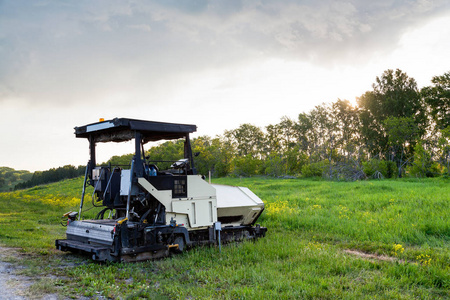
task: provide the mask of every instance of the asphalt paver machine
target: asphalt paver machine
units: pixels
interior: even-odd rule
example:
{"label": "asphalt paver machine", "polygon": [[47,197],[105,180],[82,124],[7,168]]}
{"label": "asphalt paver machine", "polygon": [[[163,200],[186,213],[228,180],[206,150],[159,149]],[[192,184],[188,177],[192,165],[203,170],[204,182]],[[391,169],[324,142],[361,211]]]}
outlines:
{"label": "asphalt paver machine", "polygon": [[[67,221],[66,239],[55,240],[56,248],[63,251],[79,252],[90,255],[94,261],[138,261],[164,257],[173,252],[181,252],[192,246],[259,238],[264,236],[267,230],[255,223],[265,208],[263,201],[247,188],[210,184],[196,172],[189,135],[197,130],[195,125],[167,123],[123,118],[117,118],[74,128],[76,138],[85,138],[89,141],[90,157],[86,170],[79,211],[66,213]],[[159,170],[157,161],[145,156],[144,145],[150,141],[184,139],[184,157],[172,162],[168,170]],[[96,143],[122,142],[134,140],[134,156],[127,166],[97,166],[96,161]],[[93,186],[92,203],[99,210],[94,219],[83,219],[83,206],[87,197],[85,188],[89,185]]]}

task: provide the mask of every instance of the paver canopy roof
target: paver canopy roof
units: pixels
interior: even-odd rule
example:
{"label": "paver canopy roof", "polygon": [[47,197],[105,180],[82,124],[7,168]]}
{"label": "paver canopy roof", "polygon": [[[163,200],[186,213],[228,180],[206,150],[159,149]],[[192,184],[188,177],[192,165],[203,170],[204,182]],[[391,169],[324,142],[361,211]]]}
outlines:
{"label": "paver canopy roof", "polygon": [[135,138],[135,132],[137,131],[141,133],[144,143],[151,141],[179,139],[186,137],[188,134],[196,131],[196,125],[183,124],[148,121],[124,118],[116,118],[111,120],[107,120],[78,127],[75,127],[75,134],[77,138],[93,138],[94,142],[121,142],[130,140]]}

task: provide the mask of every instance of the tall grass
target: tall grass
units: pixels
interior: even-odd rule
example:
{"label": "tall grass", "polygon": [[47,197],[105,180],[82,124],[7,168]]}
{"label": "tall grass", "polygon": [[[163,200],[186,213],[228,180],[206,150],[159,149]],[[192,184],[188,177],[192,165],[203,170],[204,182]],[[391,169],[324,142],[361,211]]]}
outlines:
{"label": "tall grass", "polygon": [[266,213],[263,217],[265,222],[268,227],[278,226],[288,230],[313,230],[338,241],[384,243],[403,243],[410,246],[435,246],[442,247],[449,244],[450,238],[450,203],[448,196],[450,189],[447,180],[434,179],[418,181],[368,181],[352,183],[348,182],[300,181],[296,180],[284,181],[278,181],[251,179],[247,179],[240,182],[255,191],[266,203]]}
{"label": "tall grass", "polygon": [[[450,297],[450,261],[449,180],[443,179],[343,182],[257,178],[224,178],[214,180],[214,183],[247,186],[266,202],[266,209],[258,222],[269,229],[266,237],[256,241],[224,246],[220,254],[217,247],[195,248],[186,253],[162,260],[131,264],[96,264],[83,257],[60,253],[52,249],[54,239],[63,237],[65,228],[59,225],[61,213],[77,208],[82,182],[81,178],[18,192],[0,194],[0,242],[6,245],[23,248],[26,253],[32,254],[30,265],[40,273],[44,272],[64,276],[54,283],[56,290],[68,297],[72,295],[129,299],[187,299],[282,299],[315,298],[328,299],[343,298],[362,299],[383,298],[387,299],[436,298]],[[348,254],[349,249],[358,255]]]}

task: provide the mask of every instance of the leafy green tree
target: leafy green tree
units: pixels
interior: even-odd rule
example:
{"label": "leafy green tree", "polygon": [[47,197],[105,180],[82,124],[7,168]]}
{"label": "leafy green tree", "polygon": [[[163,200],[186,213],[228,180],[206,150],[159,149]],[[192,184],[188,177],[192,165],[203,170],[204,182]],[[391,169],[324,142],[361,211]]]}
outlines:
{"label": "leafy green tree", "polygon": [[315,137],[317,145],[323,159],[327,159],[331,162],[333,150],[335,149],[336,145],[336,125],[335,121],[332,117],[330,107],[325,104],[321,104],[323,105],[316,106],[310,113],[312,119],[315,132]]}
{"label": "leafy green tree", "polygon": [[265,159],[262,166],[263,169],[261,173],[265,175],[272,176],[276,177],[281,175],[286,174],[285,165],[286,164],[281,154],[276,152],[271,152]]}
{"label": "leafy green tree", "polygon": [[440,139],[439,140],[439,144],[441,151],[441,155],[444,165],[445,163],[447,175],[449,175],[450,177],[450,126],[447,126],[447,127],[443,129],[440,131],[441,135]]}
{"label": "leafy green tree", "polygon": [[291,119],[288,117],[284,116],[283,118],[282,116],[280,123],[276,124],[276,126],[279,132],[279,141],[281,145],[281,149],[284,151],[287,151],[292,148],[296,146],[296,139],[297,133],[295,121]]}
{"label": "leafy green tree", "polygon": [[360,121],[358,113],[358,108],[352,106],[348,100],[343,100],[339,99],[331,105],[332,113],[337,128],[336,133],[336,141],[339,152],[348,162],[353,154],[358,154],[360,138],[359,131],[360,125]]}
{"label": "leafy green tree", "polygon": [[249,154],[248,154],[244,156],[235,156],[232,162],[233,166],[233,169],[232,174],[236,176],[242,176],[249,177],[258,174],[261,167],[261,160],[258,159]]}
{"label": "leafy green tree", "polygon": [[297,136],[300,140],[296,143],[301,147],[300,149],[305,150],[310,158],[310,162],[317,162],[328,158],[329,162],[337,157],[335,157],[337,144],[336,139],[338,132],[337,121],[333,118],[331,105],[323,104],[317,106],[307,114],[303,113],[299,115],[297,130]]}
{"label": "leafy green tree", "polygon": [[410,167],[408,167],[408,171],[411,176],[420,177],[434,177],[440,175],[440,167],[438,163],[432,161],[430,152],[425,149],[421,142],[420,142],[415,145],[414,158],[414,160]]}
{"label": "leafy green tree", "polygon": [[213,168],[214,163],[214,159],[211,147],[211,138],[208,136],[201,136],[196,138],[191,141],[191,145],[193,153],[200,153],[195,159],[195,166],[199,174],[207,175],[209,171]]}
{"label": "leafy green tree", "polygon": [[406,148],[410,145],[414,145],[418,137],[418,132],[419,130],[417,125],[412,117],[388,117],[383,122],[388,138],[389,144],[392,150],[391,160],[396,161],[398,168],[398,177],[402,177],[403,169],[407,155]]}
{"label": "leafy green tree", "polygon": [[431,115],[436,123],[439,129],[442,129],[450,126],[450,71],[440,76],[436,76],[431,79],[433,85],[422,88],[421,93],[425,101],[429,106]]}
{"label": "leafy green tree", "polygon": [[[340,166],[338,169],[348,169],[343,166],[346,162],[353,166],[359,157],[360,147],[358,146],[359,136],[359,120],[358,109],[354,107],[347,100],[339,100],[331,104],[324,104],[317,106],[307,114],[305,113],[300,114],[297,129],[298,144],[309,156],[310,163],[315,163],[327,159],[328,175],[330,178],[334,172],[333,169],[338,162]],[[312,173],[307,167],[302,166],[302,172]],[[357,153],[356,161],[352,155]]]}
{"label": "leafy green tree", "polygon": [[146,151],[146,156],[150,159],[148,159],[150,163],[156,164],[160,170],[164,170],[169,168],[172,163],[180,159],[184,158],[184,140],[177,140],[175,141],[167,141],[159,145],[151,147],[150,149]]}
{"label": "leafy green tree", "polygon": [[269,157],[272,153],[276,153],[280,154],[282,151],[282,145],[281,141],[282,137],[281,135],[281,131],[278,125],[279,124],[274,125],[270,124],[270,125],[266,126],[266,133],[264,136],[264,155],[268,155]]}
{"label": "leafy green tree", "polygon": [[117,156],[113,156],[105,163],[106,165],[111,164],[113,167],[118,166],[123,166],[121,167],[129,166],[131,165],[132,157],[133,159],[133,154],[124,154],[126,155]]}
{"label": "leafy green tree", "polygon": [[225,137],[234,145],[236,150],[236,154],[240,156],[245,156],[249,155],[255,158],[260,158],[262,151],[264,138],[264,134],[260,128],[256,126],[249,124],[241,124],[238,128],[233,130],[225,131]]}
{"label": "leafy green tree", "polygon": [[424,104],[419,94],[416,81],[405,73],[398,69],[395,71],[389,69],[383,73],[381,77],[376,77],[376,81],[373,85],[373,91],[368,91],[357,99],[360,110],[361,130],[365,145],[370,155],[374,156],[378,155],[382,156],[387,154],[389,143],[388,136],[386,135],[383,121],[389,117],[409,117],[413,119],[418,129],[418,135],[421,136],[425,133],[427,123]]}
{"label": "leafy green tree", "polygon": [[195,164],[199,174],[207,175],[211,171],[213,177],[222,177],[230,174],[232,167],[231,162],[233,157],[232,148],[223,138],[217,137],[213,139],[207,136],[202,136],[192,140],[192,148],[194,153],[199,152],[199,156],[195,158]]}
{"label": "leafy green tree", "polygon": [[287,117],[283,117],[279,123],[274,125],[268,125],[266,128],[264,147],[265,156],[263,158],[266,160],[267,164],[265,164],[266,171],[262,172],[268,172],[268,174],[280,176],[282,174],[293,174],[298,164],[297,158],[298,158],[300,149],[297,142],[298,138],[297,124],[291,119]]}
{"label": "leafy green tree", "polygon": [[229,141],[225,139],[220,135],[212,140],[212,148],[215,150],[214,155],[216,159],[213,171],[214,176],[221,177],[229,175],[232,171],[232,160],[234,156],[233,145]]}
{"label": "leafy green tree", "polygon": [[306,153],[300,149],[301,148],[297,145],[284,153],[284,157],[286,161],[286,173],[284,174],[293,175],[300,174],[302,166],[308,163],[308,157]]}
{"label": "leafy green tree", "polygon": [[296,124],[296,131],[297,143],[302,151],[306,152],[309,158],[310,157],[315,147],[312,143],[315,141],[315,137],[313,127],[313,122],[309,113],[299,113],[298,120]]}

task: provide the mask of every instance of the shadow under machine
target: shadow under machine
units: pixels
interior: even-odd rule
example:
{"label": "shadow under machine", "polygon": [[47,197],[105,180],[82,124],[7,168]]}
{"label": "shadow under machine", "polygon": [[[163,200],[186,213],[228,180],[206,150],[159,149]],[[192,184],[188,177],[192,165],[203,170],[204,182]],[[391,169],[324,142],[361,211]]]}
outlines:
{"label": "shadow under machine", "polygon": [[[89,141],[90,159],[87,165],[79,211],[67,213],[67,225],[66,238],[54,241],[58,250],[88,253],[94,260],[105,261],[138,261],[167,256],[172,251],[181,252],[188,247],[204,244],[215,244],[221,240],[225,242],[263,237],[268,229],[254,224],[264,209],[264,202],[247,188],[210,184],[201,176],[196,173],[189,135],[197,130],[195,125],[167,123],[120,118],[116,118],[75,128],[76,138],[85,138]],[[134,155],[130,163],[124,166],[116,165],[96,166],[96,143],[122,142],[134,140]],[[165,170],[160,170],[157,165],[168,161],[152,161],[151,157],[145,157],[144,145],[149,142],[184,139],[184,157],[174,162]],[[98,211],[94,219],[83,219],[83,209],[87,185],[93,186],[92,204]]]}

